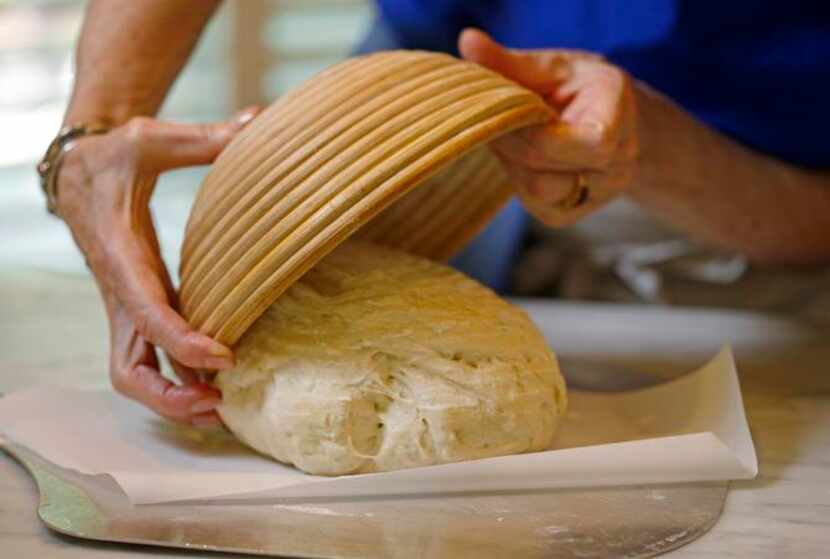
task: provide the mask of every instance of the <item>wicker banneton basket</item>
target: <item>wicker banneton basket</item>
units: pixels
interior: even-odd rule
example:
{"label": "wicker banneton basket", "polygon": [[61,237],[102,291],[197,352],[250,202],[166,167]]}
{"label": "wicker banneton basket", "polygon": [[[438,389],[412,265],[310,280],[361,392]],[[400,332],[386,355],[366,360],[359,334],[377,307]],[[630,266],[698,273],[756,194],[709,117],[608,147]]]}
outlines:
{"label": "wicker banneton basket", "polygon": [[220,155],[202,185],[191,212],[182,249],[180,301],[183,314],[197,329],[231,346],[280,294],[331,250],[351,234],[436,259],[446,259],[466,244],[507,201],[511,193],[499,163],[484,145],[503,133],[550,119],[551,111],[539,96],[485,68],[441,54],[410,51],[393,51],[348,60],[328,69],[275,102],[245,128]]}

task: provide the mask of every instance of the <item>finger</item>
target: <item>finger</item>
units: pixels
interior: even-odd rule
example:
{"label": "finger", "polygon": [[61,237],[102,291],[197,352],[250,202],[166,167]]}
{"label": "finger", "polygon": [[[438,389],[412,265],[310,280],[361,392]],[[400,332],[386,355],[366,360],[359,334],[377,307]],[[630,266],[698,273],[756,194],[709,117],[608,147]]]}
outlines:
{"label": "finger", "polygon": [[137,235],[132,231],[118,228],[111,234],[107,247],[110,270],[108,278],[111,288],[126,309],[132,323],[143,338],[170,353],[174,360],[193,368],[223,369],[233,367],[233,354],[229,348],[192,328],[171,306],[160,269],[156,259],[160,258],[154,251],[146,235]]}
{"label": "finger", "polygon": [[165,356],[176,376],[183,384],[194,384],[202,382],[202,379],[196,370],[186,366],[174,359],[169,353],[165,352]]}
{"label": "finger", "polygon": [[567,100],[557,120],[545,126],[523,129],[507,136],[499,145],[512,159],[524,160],[538,170],[570,170],[582,168],[602,170],[618,159],[629,157],[620,150],[622,137],[630,127],[628,120],[622,120],[633,114],[634,110],[625,110],[630,103],[627,98],[626,75],[610,65],[593,62],[575,61],[573,76],[556,91],[560,101]]}
{"label": "finger", "polygon": [[582,134],[582,127],[576,127],[558,123],[552,123],[547,125],[530,127],[512,132],[496,139],[490,144],[494,152],[505,160],[517,165],[521,165],[538,172],[575,172],[582,169],[601,171],[607,166],[613,156],[607,148],[600,149],[584,141],[584,137],[590,133]]}
{"label": "finger", "polygon": [[224,425],[219,416],[215,411],[206,413],[195,415],[190,419],[190,423],[195,427],[201,429],[223,429]]}
{"label": "finger", "polygon": [[516,167],[508,168],[507,172],[516,185],[520,187],[537,202],[547,205],[557,205],[572,195],[575,188],[579,186],[581,176],[582,183],[589,191],[588,201],[604,201],[614,197],[620,195],[631,180],[633,172],[631,165],[622,164],[614,166],[605,172],[594,172],[583,170],[576,172],[553,172],[539,173]]}
{"label": "finger", "polygon": [[537,203],[546,206],[558,204],[565,200],[570,194],[575,185],[576,177],[575,173],[563,173],[537,172],[522,166],[506,164],[505,169],[514,187],[523,192],[528,198],[533,200]]}
{"label": "finger", "polygon": [[551,94],[557,86],[568,79],[570,75],[570,66],[567,55],[557,51],[523,51],[506,49],[481,30],[469,28],[464,30],[459,37],[459,50],[463,58],[491,69],[529,88],[546,95]]}
{"label": "finger", "polygon": [[[583,171],[582,175],[587,189],[584,201],[575,207],[565,207],[560,203],[564,200],[560,198],[552,203],[548,202],[552,197],[545,198],[541,196],[535,195],[523,187],[516,188],[519,196],[528,211],[544,223],[553,227],[563,227],[571,225],[588,215],[598,210],[620,194],[629,179],[629,171],[616,169],[614,173],[598,173]],[[573,173],[550,173],[549,183],[570,184],[567,196],[572,195],[573,189],[577,187],[577,175]]]}
{"label": "finger", "polygon": [[238,132],[259,113],[259,107],[250,107],[239,112],[227,121],[209,124],[191,124],[166,122],[148,118],[134,118],[123,127],[123,132],[127,140],[141,156],[139,161],[148,166],[147,170],[158,172],[176,168],[211,163]]}
{"label": "finger", "polygon": [[189,423],[194,417],[214,410],[221,402],[221,394],[216,390],[206,385],[198,384],[178,385],[163,377],[157,369],[143,365],[116,371],[113,376],[113,385],[122,394],[141,403],[162,416],[175,421]]}
{"label": "finger", "polygon": [[[554,50],[538,51],[520,51],[506,49],[479,30],[467,29],[459,37],[459,48],[464,58],[479,63],[547,96],[550,102],[562,110],[560,117],[546,126],[526,128],[507,136],[502,142],[513,159],[524,159],[527,164],[538,170],[554,169],[559,170],[584,168],[601,169],[611,162],[618,139],[621,100],[625,89],[625,75],[612,66],[598,63],[601,57],[585,53],[574,53]],[[523,140],[510,146],[511,138]]]}
{"label": "finger", "polygon": [[491,145],[497,152],[510,161],[524,165],[539,172],[552,171],[575,171],[581,169],[601,171],[611,165],[615,156],[615,148],[619,142],[605,126],[594,122],[569,123],[558,121],[542,126],[530,127],[512,132],[494,140]]}
{"label": "finger", "polygon": [[[161,253],[160,245],[152,222],[144,222],[143,228],[150,243],[151,255],[154,259],[154,267],[159,271],[161,280],[166,293],[167,299],[174,310],[178,310],[178,296],[173,285],[169,272],[160,255]],[[177,361],[169,352],[165,352],[165,357],[176,375],[180,379],[183,384],[190,384],[202,382],[202,379],[195,370]],[[149,217],[149,212],[145,212],[145,216]]]}
{"label": "finger", "polygon": [[104,230],[94,232],[103,251],[94,267],[98,280],[114,294],[130,315],[130,321],[144,339],[170,353],[175,360],[188,367],[221,369],[233,366],[233,357],[230,349],[193,329],[171,306],[171,301],[175,302],[175,295],[168,273],[160,256],[158,243],[148,205],[155,181],[153,174],[150,178],[130,176],[126,187],[107,190],[112,194],[112,219],[105,222]]}
{"label": "finger", "polygon": [[[132,185],[137,194],[127,197],[134,202],[126,216],[134,223],[121,237],[123,250],[117,251],[121,280],[119,284],[130,285],[128,266],[139,262],[144,264],[142,273],[134,274],[140,285],[133,287],[125,298],[124,289],[119,290],[140,333],[150,341],[164,348],[171,355],[171,364],[182,379],[194,380],[195,373],[187,367],[227,368],[232,365],[232,354],[229,349],[190,328],[174,309],[178,308],[177,296],[168,271],[160,255],[160,248],[148,207],[151,188],[140,188],[143,183],[137,181]],[[142,153],[158,170],[211,161],[238,131],[258,113],[258,108],[252,107],[242,111],[227,122],[209,125],[192,125],[168,123],[151,120],[135,120],[130,123],[134,140],[141,145]],[[159,283],[165,295],[160,294]]]}
{"label": "finger", "polygon": [[[605,172],[592,172],[585,169],[563,172],[538,172],[506,160],[500,153],[494,152],[501,161],[511,183],[527,209],[543,222],[556,227],[568,225],[597,209],[615,197],[621,194],[633,178],[633,165],[629,163],[621,163],[613,165]],[[575,208],[563,207],[563,202],[572,196],[580,184],[587,188],[586,199]]]}
{"label": "finger", "polygon": [[[127,231],[121,230],[112,238],[123,241],[124,245],[114,253],[116,275],[123,276],[116,286],[116,291],[131,313],[131,319],[142,336],[170,353],[173,361],[185,366],[217,368],[226,368],[233,365],[232,354],[228,348],[192,329],[174,309],[177,305],[177,296],[168,271],[160,255],[160,247],[148,206],[144,205],[129,212],[125,219],[134,223]],[[129,291],[125,291],[135,279],[140,283]],[[144,302],[136,301],[134,297],[147,297]]]}
{"label": "finger", "polygon": [[593,63],[578,62],[574,64],[575,70],[572,79],[561,88],[559,94],[573,98],[564,109],[560,117],[560,121],[574,125],[592,122],[594,135],[591,139],[598,141],[602,139],[597,133],[597,125],[602,125],[611,130],[616,129],[622,114],[623,96],[626,89],[626,77],[624,73],[609,65],[600,65]]}
{"label": "finger", "polygon": [[113,387],[121,393],[146,405],[161,415],[179,421],[188,421],[191,416],[213,411],[221,399],[218,391],[204,384],[193,384],[186,386],[178,386],[162,376],[158,367],[158,361],[152,346],[141,337],[130,323],[126,311],[111,297],[106,297],[111,336],[111,345],[110,368]]}

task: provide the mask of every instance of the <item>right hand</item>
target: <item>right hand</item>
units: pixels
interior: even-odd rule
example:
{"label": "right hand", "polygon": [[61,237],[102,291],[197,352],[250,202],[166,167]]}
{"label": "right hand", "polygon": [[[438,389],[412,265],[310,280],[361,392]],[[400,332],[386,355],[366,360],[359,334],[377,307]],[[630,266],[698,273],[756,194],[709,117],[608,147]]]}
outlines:
{"label": "right hand", "polygon": [[[162,259],[149,205],[158,175],[171,169],[211,163],[234,136],[258,111],[250,107],[228,121],[211,125],[174,124],[146,117],[136,117],[104,135],[86,137],[77,141],[64,158],[58,179],[57,213],[68,225],[96,280],[106,307],[110,330],[110,374],[113,387],[124,395],[142,403],[168,419],[200,427],[220,424],[215,409],[221,393],[200,380],[197,370],[220,370],[234,366],[231,349],[192,328],[176,311],[177,299],[170,275]],[[161,375],[156,346],[165,351],[182,384],[175,384]]]}

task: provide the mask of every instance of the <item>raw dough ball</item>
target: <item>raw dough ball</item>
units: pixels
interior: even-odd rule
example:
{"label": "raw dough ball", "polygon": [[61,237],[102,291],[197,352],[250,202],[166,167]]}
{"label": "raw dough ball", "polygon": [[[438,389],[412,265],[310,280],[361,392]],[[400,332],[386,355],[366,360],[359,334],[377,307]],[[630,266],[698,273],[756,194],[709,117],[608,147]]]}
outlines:
{"label": "raw dough ball", "polygon": [[254,449],[313,474],[331,475],[384,471],[547,449],[566,406],[565,386],[554,356],[527,315],[473,280],[445,266],[407,254],[367,244],[351,242],[343,244],[283,294],[249,330],[236,346],[237,367],[219,374],[216,381],[224,396],[218,412],[232,432]]}

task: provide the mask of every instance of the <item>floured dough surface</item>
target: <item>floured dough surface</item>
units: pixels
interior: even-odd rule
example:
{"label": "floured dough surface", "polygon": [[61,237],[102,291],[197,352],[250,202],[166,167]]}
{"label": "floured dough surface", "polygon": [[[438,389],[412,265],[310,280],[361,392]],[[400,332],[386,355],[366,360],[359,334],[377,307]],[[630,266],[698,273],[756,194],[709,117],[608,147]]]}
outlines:
{"label": "floured dough surface", "polygon": [[218,375],[216,381],[224,396],[219,411],[227,426],[243,441],[258,451],[313,474],[330,475],[384,471],[547,449],[566,405],[565,385],[553,355],[527,315],[463,274],[425,259],[363,243],[346,242],[297,282],[248,330],[236,347],[237,366]]}

